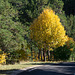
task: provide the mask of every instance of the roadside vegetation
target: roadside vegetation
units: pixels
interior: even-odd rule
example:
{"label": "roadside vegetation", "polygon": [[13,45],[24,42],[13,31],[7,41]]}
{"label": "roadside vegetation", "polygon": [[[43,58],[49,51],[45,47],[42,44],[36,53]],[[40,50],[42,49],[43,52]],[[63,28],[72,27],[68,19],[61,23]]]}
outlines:
{"label": "roadside vegetation", "polygon": [[20,69],[25,67],[32,66],[32,64],[27,66],[25,65],[20,64],[21,61],[37,62],[41,62],[48,61],[46,62],[63,61],[75,61],[75,4],[75,0],[0,0],[0,65],[1,67],[0,71],[5,71],[3,70],[11,69],[10,66],[12,66],[12,69]]}

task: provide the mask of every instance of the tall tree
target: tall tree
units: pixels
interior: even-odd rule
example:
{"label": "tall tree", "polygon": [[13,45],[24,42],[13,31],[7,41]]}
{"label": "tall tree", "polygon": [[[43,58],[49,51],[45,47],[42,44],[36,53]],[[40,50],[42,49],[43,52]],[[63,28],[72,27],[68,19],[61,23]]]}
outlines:
{"label": "tall tree", "polygon": [[56,14],[52,11],[54,10],[46,9],[41,13],[43,14],[39,14],[41,15],[36,19],[35,19],[30,27],[31,31],[31,36],[30,34],[32,41],[33,39],[36,43],[37,41],[37,45],[44,49],[44,60],[46,60],[46,52],[50,47],[50,49],[53,48],[61,46],[63,46],[67,40],[67,36],[65,35],[65,31],[63,26],[61,25],[60,20],[57,15],[54,15]]}
{"label": "tall tree", "polygon": [[19,17],[20,21],[24,24],[30,25],[30,22],[32,22],[34,18],[38,18],[37,17],[40,13],[40,11],[41,13],[43,9],[46,5],[47,7],[47,4],[48,0],[25,0],[23,1],[21,0],[22,4],[20,8],[18,9],[19,11]]}
{"label": "tall tree", "polygon": [[9,5],[11,4],[7,1],[9,0],[1,0],[0,5],[0,11],[1,9],[0,14],[0,38],[1,36],[0,41],[0,48],[5,51],[10,51],[17,50],[23,48],[21,46],[23,43],[26,47],[26,41],[24,39],[24,34],[26,34],[26,32],[23,27],[23,25],[19,22],[17,21],[18,19],[17,15],[18,17],[17,10],[13,9],[12,5]]}

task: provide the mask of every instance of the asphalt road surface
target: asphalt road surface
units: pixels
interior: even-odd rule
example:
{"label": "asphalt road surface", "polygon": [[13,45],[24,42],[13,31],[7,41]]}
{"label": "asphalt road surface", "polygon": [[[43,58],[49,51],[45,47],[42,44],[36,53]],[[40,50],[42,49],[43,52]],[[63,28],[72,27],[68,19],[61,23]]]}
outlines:
{"label": "asphalt road surface", "polygon": [[51,63],[43,64],[39,64],[44,66],[42,66],[33,68],[32,68],[18,74],[19,75],[75,75],[75,62],[70,62],[72,63],[66,62],[62,62],[64,63],[59,63],[55,64]]}

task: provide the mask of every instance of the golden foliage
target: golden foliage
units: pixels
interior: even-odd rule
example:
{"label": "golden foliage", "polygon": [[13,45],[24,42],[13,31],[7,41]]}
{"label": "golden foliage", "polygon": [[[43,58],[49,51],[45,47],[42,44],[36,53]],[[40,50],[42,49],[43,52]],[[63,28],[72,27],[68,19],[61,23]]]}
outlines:
{"label": "golden foliage", "polygon": [[2,52],[4,53],[1,53],[2,51],[0,48],[0,64],[4,64],[5,63],[6,65],[6,53]]}
{"label": "golden foliage", "polygon": [[71,48],[70,51],[73,51],[73,48]]}
{"label": "golden foliage", "polygon": [[37,19],[35,19],[30,27],[31,32],[30,35],[31,39],[35,41],[36,41],[40,48],[41,47],[45,48],[43,47],[47,48],[51,48],[56,47],[63,46],[68,39],[66,35],[65,34],[66,31],[65,31],[63,26],[62,25],[58,16],[54,14],[56,13],[52,11],[54,10],[49,9],[45,9],[40,15]]}
{"label": "golden foliage", "polygon": [[68,48],[69,49],[71,50],[69,51],[73,51],[73,47],[75,46],[75,41],[72,39],[74,38],[68,37],[68,42],[67,40],[66,44]]}

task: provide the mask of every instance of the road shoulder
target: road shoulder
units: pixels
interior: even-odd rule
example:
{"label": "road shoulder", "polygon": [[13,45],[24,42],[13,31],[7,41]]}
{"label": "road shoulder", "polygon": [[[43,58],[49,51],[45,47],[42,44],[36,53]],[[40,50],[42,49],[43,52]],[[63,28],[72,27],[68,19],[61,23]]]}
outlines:
{"label": "road shoulder", "polygon": [[18,71],[13,71],[12,74],[9,75],[16,75],[20,73],[29,69],[31,69],[37,67],[44,66],[42,65],[34,65],[36,66],[29,67],[22,69],[16,70]]}

